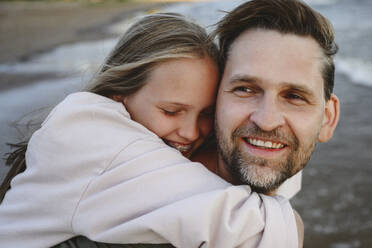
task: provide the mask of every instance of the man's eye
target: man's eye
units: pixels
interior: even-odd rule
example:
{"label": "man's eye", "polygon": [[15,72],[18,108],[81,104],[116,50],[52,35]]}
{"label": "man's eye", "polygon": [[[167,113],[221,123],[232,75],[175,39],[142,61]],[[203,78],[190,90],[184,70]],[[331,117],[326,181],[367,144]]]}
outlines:
{"label": "man's eye", "polygon": [[235,88],[234,87],[234,91],[251,92],[252,90],[250,88],[242,86],[240,86]]}
{"label": "man's eye", "polygon": [[303,100],[304,99],[301,95],[293,93],[288,93],[286,97],[290,99],[293,99],[298,100],[296,99],[300,100]]}
{"label": "man's eye", "polygon": [[299,94],[295,93],[289,93],[285,95],[285,99],[286,98],[291,101],[300,102],[307,102],[307,99],[303,96]]}
{"label": "man's eye", "polygon": [[235,87],[232,91],[235,95],[240,96],[246,96],[253,93],[253,90],[250,88],[243,86],[238,86],[240,87]]}

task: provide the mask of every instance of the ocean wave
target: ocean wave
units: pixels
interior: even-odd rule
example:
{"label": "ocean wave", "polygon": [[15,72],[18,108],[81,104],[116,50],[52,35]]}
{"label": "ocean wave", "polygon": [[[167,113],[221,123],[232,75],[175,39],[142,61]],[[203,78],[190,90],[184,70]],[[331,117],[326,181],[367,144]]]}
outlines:
{"label": "ocean wave", "polygon": [[351,79],[353,83],[359,84],[372,87],[372,61],[368,61],[360,59],[361,58],[341,57],[337,57],[335,61],[336,69],[337,72],[342,73],[346,75]]}
{"label": "ocean wave", "polygon": [[77,73],[92,73],[96,71],[103,62],[108,53],[116,43],[116,39],[106,39],[97,41],[83,42],[61,46],[51,51],[34,57],[30,61],[7,64],[0,64],[0,73],[15,74],[28,73],[26,74],[41,73],[46,73],[69,74],[69,75]]}

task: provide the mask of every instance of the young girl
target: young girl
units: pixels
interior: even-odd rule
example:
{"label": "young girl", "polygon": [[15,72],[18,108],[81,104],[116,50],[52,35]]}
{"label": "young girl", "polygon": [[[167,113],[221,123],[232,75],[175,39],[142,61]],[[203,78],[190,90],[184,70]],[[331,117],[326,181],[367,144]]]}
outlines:
{"label": "young girl", "polygon": [[218,51],[203,29],[175,14],[157,14],[143,18],[132,26],[122,38],[96,77],[88,91],[71,94],[53,109],[39,130],[35,132],[28,143],[26,155],[26,170],[14,178],[0,208],[0,247],[50,247],[80,234],[94,241],[114,243],[170,243],[177,247],[245,247],[249,246],[268,247],[297,247],[297,236],[295,220],[289,203],[281,198],[268,197],[251,192],[249,186],[232,186],[197,163],[190,162],[187,158],[205,139],[213,129],[213,109],[219,76]]}

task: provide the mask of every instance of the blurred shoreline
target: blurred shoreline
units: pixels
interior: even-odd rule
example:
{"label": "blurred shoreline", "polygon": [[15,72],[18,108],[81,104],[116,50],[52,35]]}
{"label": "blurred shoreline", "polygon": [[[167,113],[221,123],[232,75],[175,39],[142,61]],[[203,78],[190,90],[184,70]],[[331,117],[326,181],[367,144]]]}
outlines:
{"label": "blurred shoreline", "polygon": [[26,61],[36,54],[45,52],[63,44],[108,38],[113,35],[105,31],[105,27],[124,19],[131,18],[137,11],[151,11],[163,7],[164,3],[146,1],[100,4],[90,4],[75,2],[47,2],[43,1],[21,2],[0,2],[0,63],[6,63],[20,61]]}

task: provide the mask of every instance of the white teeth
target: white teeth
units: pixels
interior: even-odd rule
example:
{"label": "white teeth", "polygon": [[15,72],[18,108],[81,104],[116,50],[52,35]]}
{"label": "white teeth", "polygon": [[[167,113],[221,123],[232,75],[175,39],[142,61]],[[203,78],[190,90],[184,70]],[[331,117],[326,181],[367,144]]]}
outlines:
{"label": "white teeth", "polygon": [[192,147],[191,143],[190,145],[183,145],[176,143],[168,141],[166,143],[170,146],[182,152],[186,152],[190,150]]}
{"label": "white teeth", "polygon": [[249,138],[248,140],[251,145],[262,147],[272,149],[276,149],[283,148],[284,146],[284,145],[279,143],[275,143],[268,141],[265,142],[265,141]]}
{"label": "white teeth", "polygon": [[275,143],[275,144],[274,148],[278,148],[277,149],[284,147],[285,146],[279,143]]}
{"label": "white teeth", "polygon": [[257,146],[265,146],[265,143],[261,140],[259,140],[256,142]]}
{"label": "white teeth", "polygon": [[268,142],[265,142],[264,146],[267,147],[273,147],[273,146],[272,142],[266,141]]}

